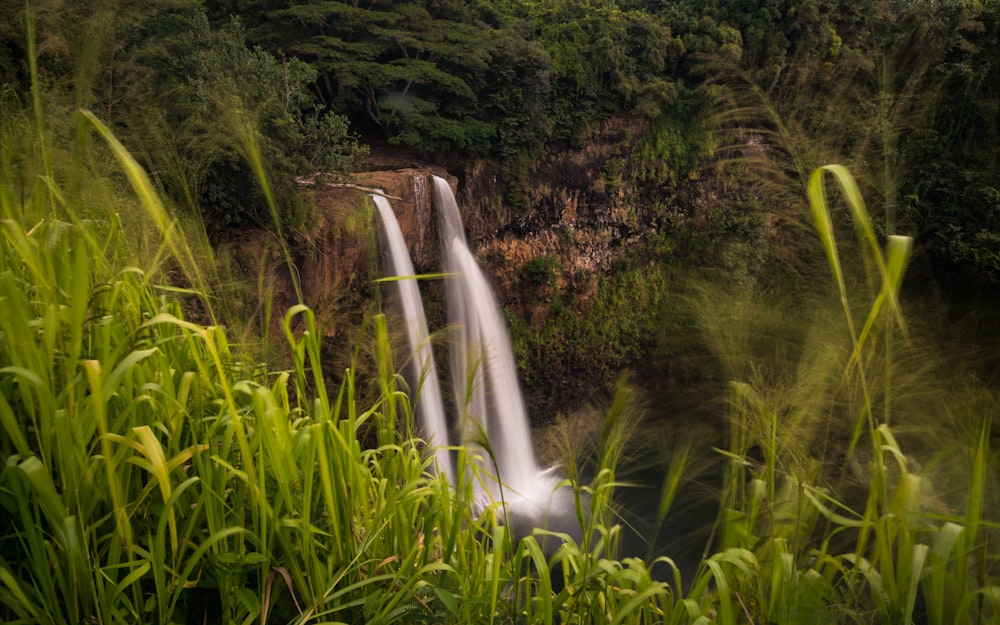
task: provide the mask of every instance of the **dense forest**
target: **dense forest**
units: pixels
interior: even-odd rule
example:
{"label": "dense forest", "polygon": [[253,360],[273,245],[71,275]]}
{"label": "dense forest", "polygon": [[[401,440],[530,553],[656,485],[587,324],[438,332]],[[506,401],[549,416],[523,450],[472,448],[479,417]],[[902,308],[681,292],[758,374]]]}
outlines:
{"label": "dense forest", "polygon": [[[289,182],[297,173],[350,171],[371,144],[403,145],[429,157],[492,158],[502,165],[509,203],[524,201],[520,188],[538,157],[558,145],[579,145],[613,114],[625,113],[649,120],[639,148],[622,166],[624,175],[662,185],[665,193],[709,158],[747,159],[743,144],[753,135],[769,148],[748,168],[772,187],[786,186],[820,164],[842,162],[858,175],[883,231],[916,235],[927,252],[985,279],[995,280],[999,270],[997,213],[998,9],[995,2],[793,2],[405,2],[186,2],[171,0],[131,8],[107,1],[83,7],[56,2],[5,4],[2,53],[5,112],[28,104],[31,67],[51,105],[93,109],[153,174],[172,200],[185,210],[201,212],[209,229],[261,223],[263,199],[240,183],[248,169],[229,116],[240,115],[260,133],[262,155],[282,196],[282,212],[295,213]],[[29,64],[26,27],[35,27],[37,57]],[[781,201],[759,191],[761,202]]]}
{"label": "dense forest", "polygon": [[[0,1],[0,621],[12,623],[471,623],[995,623],[1000,615],[998,437],[994,424],[1000,405],[1000,3],[996,0],[314,0]],[[499,504],[477,508],[474,478],[451,484],[437,474],[414,431],[412,397],[399,371],[393,313],[382,309],[370,205],[360,202],[336,235],[361,249],[351,292],[333,294],[340,317],[317,315],[298,278],[317,253],[307,234],[322,220],[316,190],[348,187],[382,159],[419,163],[453,173],[460,188],[478,171],[496,173],[477,226],[518,233],[545,221],[546,193],[578,185],[611,252],[598,271],[571,276],[565,259],[593,243],[562,230],[558,253],[537,253],[516,267],[498,268],[517,362],[533,403],[538,444],[562,466],[581,534],[516,533]],[[282,294],[264,269],[239,269],[228,250],[246,240],[270,242],[253,253],[284,261]],[[600,212],[613,206],[626,216],[612,227]],[[579,171],[559,168],[579,154],[591,155]],[[480,465],[460,451],[456,460],[473,476]]]}

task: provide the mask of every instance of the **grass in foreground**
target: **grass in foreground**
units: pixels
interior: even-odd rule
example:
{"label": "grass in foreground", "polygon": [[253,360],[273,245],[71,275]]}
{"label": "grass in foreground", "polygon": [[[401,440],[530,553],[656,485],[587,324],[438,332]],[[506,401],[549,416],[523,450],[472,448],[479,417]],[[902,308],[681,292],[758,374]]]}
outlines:
{"label": "grass in foreground", "polygon": [[[0,182],[0,460],[0,617],[6,623],[329,623],[788,623],[823,622],[964,624],[995,622],[1000,591],[995,573],[994,522],[988,520],[994,465],[988,414],[976,416],[958,462],[965,464],[964,500],[936,510],[926,506],[933,477],[916,468],[899,441],[892,369],[908,332],[896,297],[908,254],[905,241],[893,239],[884,251],[873,236],[863,203],[846,170],[833,167],[815,173],[808,192],[843,314],[844,344],[822,400],[808,409],[847,425],[847,455],[832,473],[809,448],[792,402],[764,378],[735,383],[721,510],[705,559],[689,579],[665,555],[655,563],[668,579],[653,579],[651,562],[617,558],[618,529],[612,512],[625,392],[612,407],[594,480],[572,486],[590,495],[584,544],[569,542],[548,558],[535,537],[514,538],[488,513],[472,518],[470,484],[448,485],[430,475],[420,442],[409,438],[411,405],[397,383],[384,317],[371,319],[379,391],[363,404],[352,368],[338,388],[327,388],[314,316],[306,306],[294,306],[283,318],[291,369],[267,373],[230,346],[225,328],[188,322],[166,267],[196,271],[180,230],[137,164],[92,115],[87,125],[102,135],[131,186],[114,204],[142,212],[157,231],[158,248],[138,263],[117,210],[78,212],[54,172],[26,188]],[[872,288],[855,297],[847,286],[822,173],[830,172],[843,190]],[[673,492],[685,469],[683,458],[673,464],[664,492]],[[361,430],[376,432],[372,444],[361,446]]]}

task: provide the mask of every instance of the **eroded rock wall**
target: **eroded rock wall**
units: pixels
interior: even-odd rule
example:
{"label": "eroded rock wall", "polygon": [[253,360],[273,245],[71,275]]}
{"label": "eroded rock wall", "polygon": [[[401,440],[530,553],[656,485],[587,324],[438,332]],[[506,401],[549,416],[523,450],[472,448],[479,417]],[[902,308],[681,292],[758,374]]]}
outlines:
{"label": "eroded rock wall", "polygon": [[[511,205],[497,166],[487,161],[435,164],[383,150],[370,161],[371,171],[359,173],[344,181],[307,188],[317,210],[315,222],[297,230],[291,238],[307,304],[314,309],[331,339],[337,336],[340,328],[357,322],[372,301],[378,269],[377,228],[367,194],[378,191],[390,198],[418,273],[435,273],[441,270],[439,232],[433,204],[431,174],[445,177],[456,193],[470,243],[494,284],[500,303],[525,326],[520,332],[539,334],[554,322],[557,299],[563,313],[586,319],[613,265],[677,223],[678,219],[697,220],[707,206],[721,200],[704,186],[667,184],[635,180],[627,170],[628,156],[642,132],[641,123],[629,118],[614,118],[581,147],[557,150],[543,156],[534,166],[519,205]],[[589,355],[562,354],[563,363],[526,358],[529,401],[550,411],[567,397],[576,400],[608,384],[607,375],[617,364],[592,351]],[[443,303],[431,301],[428,306],[433,322],[442,323]],[[431,284],[424,288],[425,299],[441,298],[441,289]]]}

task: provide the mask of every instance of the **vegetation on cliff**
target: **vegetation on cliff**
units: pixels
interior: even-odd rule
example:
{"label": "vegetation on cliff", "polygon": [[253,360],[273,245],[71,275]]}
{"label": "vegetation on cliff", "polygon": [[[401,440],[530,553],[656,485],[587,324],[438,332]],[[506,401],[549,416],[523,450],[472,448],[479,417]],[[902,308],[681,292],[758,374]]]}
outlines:
{"label": "vegetation on cliff", "polygon": [[[510,203],[524,205],[526,179],[537,157],[561,145],[580,145],[613,114],[625,112],[650,121],[627,169],[631,180],[659,183],[665,195],[706,159],[728,154],[758,164],[769,189],[756,190],[766,206],[781,200],[776,185],[794,194],[805,172],[828,161],[848,164],[857,173],[883,229],[915,234],[930,253],[991,280],[998,273],[996,195],[999,10],[996,3],[961,0],[907,2],[819,0],[628,2],[400,2],[351,3],[336,0],[293,4],[268,0],[154,1],[137,10],[114,0],[76,8],[57,1],[6,5],[0,50],[8,99],[25,101],[31,66],[37,66],[47,103],[95,109],[177,202],[205,215],[210,229],[261,222],[260,198],[247,189],[240,144],[220,119],[241,114],[260,132],[262,149],[288,219],[298,214],[288,181],[297,173],[345,171],[369,142],[388,142],[430,154],[493,158],[501,162]],[[37,32],[36,58],[27,59],[28,17]]]}

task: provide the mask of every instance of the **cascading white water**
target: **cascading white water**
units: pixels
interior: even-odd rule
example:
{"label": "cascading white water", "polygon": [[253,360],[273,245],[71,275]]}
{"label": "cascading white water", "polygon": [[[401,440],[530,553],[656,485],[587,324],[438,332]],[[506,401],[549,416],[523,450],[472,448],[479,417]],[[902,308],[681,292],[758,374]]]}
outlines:
{"label": "cascading white water", "polygon": [[518,493],[530,492],[537,481],[538,468],[532,450],[528,416],[518,380],[516,367],[506,326],[490,286],[469,249],[464,233],[457,203],[449,185],[444,179],[435,176],[435,198],[441,222],[447,280],[446,287],[449,311],[449,322],[458,336],[451,343],[454,363],[453,384],[467,442],[475,440],[480,429],[489,442],[496,464],[497,476],[504,486]]}
{"label": "cascading white water", "polygon": [[422,424],[424,438],[434,450],[437,469],[453,484],[455,474],[447,447],[449,441],[447,421],[440,389],[438,375],[428,334],[426,318],[416,279],[408,276],[414,276],[414,270],[403,235],[391,206],[386,198],[376,195],[372,195],[384,227],[388,253],[388,262],[393,275],[402,278],[395,281],[397,285],[411,352],[409,363],[411,370],[410,378],[415,387],[413,391],[416,399],[416,413],[418,422]]}
{"label": "cascading white water", "polygon": [[[525,535],[535,527],[545,527],[579,536],[580,529],[575,516],[572,491],[558,487],[563,479],[555,469],[539,470],[532,448],[529,420],[506,325],[489,283],[469,249],[457,203],[450,187],[444,179],[434,176],[434,197],[440,220],[446,279],[446,295],[450,330],[449,351],[451,375],[457,413],[461,425],[462,445],[468,447],[488,445],[494,462],[485,459],[479,463],[476,497],[480,507],[502,501],[505,519],[519,535]],[[438,445],[447,444],[447,427],[427,338],[426,321],[415,280],[398,280],[402,292],[405,284],[409,295],[401,295],[411,348],[424,379],[417,403],[430,439]],[[405,263],[393,261],[392,271],[398,276],[413,275],[413,268],[392,209],[384,198],[374,196],[388,235],[398,236],[397,242],[389,241],[395,259],[397,252],[405,256]],[[453,484],[455,475],[449,455],[436,448],[438,466]],[[435,401],[440,402],[437,408],[427,405]]]}

